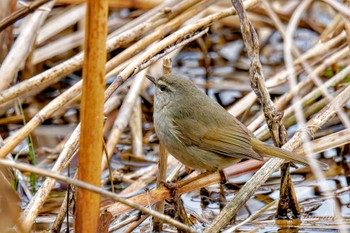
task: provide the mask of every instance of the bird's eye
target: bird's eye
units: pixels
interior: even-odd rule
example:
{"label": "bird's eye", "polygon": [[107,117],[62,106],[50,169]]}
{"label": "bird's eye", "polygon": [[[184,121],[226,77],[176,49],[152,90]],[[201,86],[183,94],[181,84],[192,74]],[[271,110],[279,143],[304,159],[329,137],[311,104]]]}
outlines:
{"label": "bird's eye", "polygon": [[164,85],[160,85],[160,87],[159,87],[161,91],[166,91],[167,89],[168,88]]}

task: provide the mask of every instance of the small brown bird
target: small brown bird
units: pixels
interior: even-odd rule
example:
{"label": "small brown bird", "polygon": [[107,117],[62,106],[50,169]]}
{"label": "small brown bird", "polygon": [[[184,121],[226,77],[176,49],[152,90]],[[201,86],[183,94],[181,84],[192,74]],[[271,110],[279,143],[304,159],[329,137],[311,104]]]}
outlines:
{"label": "small brown bird", "polygon": [[221,170],[243,159],[251,159],[262,160],[264,155],[281,158],[308,166],[308,161],[303,157],[295,153],[269,145],[258,140],[254,136],[244,125],[217,103],[206,95],[191,81],[187,78],[179,75],[169,75],[163,76],[157,79],[147,75],[147,78],[155,84],[154,123],[156,132],[159,138],[170,153],[186,166],[204,171],[214,171]]}

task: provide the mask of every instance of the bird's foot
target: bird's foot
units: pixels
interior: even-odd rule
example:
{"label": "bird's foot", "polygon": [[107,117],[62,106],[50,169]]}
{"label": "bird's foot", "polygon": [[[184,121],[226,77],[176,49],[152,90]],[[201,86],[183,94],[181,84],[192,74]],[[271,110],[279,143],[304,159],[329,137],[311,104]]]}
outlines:
{"label": "bird's foot", "polygon": [[173,198],[177,196],[177,190],[179,187],[180,186],[176,183],[171,182],[167,181],[161,181],[160,183],[169,190],[171,197]]}

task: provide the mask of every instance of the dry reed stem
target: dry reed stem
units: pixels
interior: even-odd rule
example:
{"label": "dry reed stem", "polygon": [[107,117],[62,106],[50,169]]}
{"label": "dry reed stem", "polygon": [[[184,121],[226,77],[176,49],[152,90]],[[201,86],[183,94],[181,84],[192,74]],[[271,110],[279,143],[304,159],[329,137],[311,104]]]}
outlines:
{"label": "dry reed stem", "polygon": [[[69,214],[72,209],[75,209],[75,190],[76,190],[75,186],[69,185],[67,190],[65,194],[64,200],[62,201],[61,206],[57,215],[56,216],[56,217],[50,228],[50,232],[60,232],[61,228],[62,225],[66,215],[68,212]],[[76,174],[75,172],[74,179],[76,179],[77,172]],[[66,223],[69,224],[69,222]],[[69,206],[69,210],[68,208]]]}
{"label": "dry reed stem", "polygon": [[135,229],[149,217],[146,215],[142,215],[138,220],[132,223],[127,227],[124,230],[123,228],[123,233],[129,233],[134,232]]}
{"label": "dry reed stem", "polygon": [[342,21],[342,15],[338,13],[327,26],[320,35],[319,38],[320,41],[328,41],[329,39],[334,37],[334,34],[333,34],[338,27],[342,27],[343,22]]}
{"label": "dry reed stem", "polygon": [[[49,15],[50,11],[36,11],[33,15],[29,15],[24,26],[23,24],[23,29],[18,37],[1,65],[0,72],[0,92],[4,90],[9,87],[14,80],[18,71],[31,52],[39,29],[46,18]],[[54,2],[51,2],[44,5],[49,9],[50,9],[54,6]]]}
{"label": "dry reed stem", "polygon": [[120,196],[123,197],[129,197],[133,195],[143,189],[156,180],[157,173],[159,172],[157,165],[152,165],[148,167],[150,168],[145,169],[143,174],[138,174],[139,177],[132,183],[127,187],[117,194]]}
{"label": "dry reed stem", "polygon": [[36,1],[31,3],[26,6],[19,9],[14,12],[10,15],[4,18],[0,21],[0,32],[1,32],[9,26],[13,24],[18,20],[33,12],[38,8],[44,4],[50,1],[51,0],[38,0]]}
{"label": "dry reed stem", "polygon": [[86,11],[86,4],[82,4],[69,9],[50,20],[44,24],[40,31],[36,41],[36,45],[39,46],[46,41],[55,35],[67,28],[75,24],[79,21],[83,19],[84,19]]}
{"label": "dry reed stem", "polygon": [[136,101],[134,106],[132,110],[131,119],[130,117],[129,123],[131,131],[132,141],[132,151],[135,156],[142,157],[143,155],[143,144],[142,139],[143,141],[142,124],[142,116],[141,101],[141,97],[137,96],[139,97],[136,97]]}
{"label": "dry reed stem", "polygon": [[122,106],[120,108],[119,113],[116,119],[115,119],[113,127],[109,135],[106,145],[106,149],[108,157],[109,158],[103,157],[101,167],[105,170],[107,163],[107,159],[110,159],[114,153],[114,151],[123,131],[128,124],[132,111],[140,92],[142,86],[144,81],[146,81],[144,77],[145,75],[145,70],[135,75],[133,83],[128,93],[124,99]]}
{"label": "dry reed stem", "polygon": [[277,200],[275,200],[266,205],[262,208],[253,214],[251,215],[243,221],[236,225],[222,232],[224,233],[228,233],[236,231],[240,227],[247,223],[251,222],[260,217],[263,213],[264,212],[273,209],[277,207]]}
{"label": "dry reed stem", "polygon": [[[158,188],[164,186],[164,182],[166,182],[167,172],[167,151],[164,144],[161,141],[159,144],[159,157],[158,166],[159,174],[157,177],[156,184],[156,188]],[[170,58],[164,58],[163,61],[163,75],[171,75],[172,71],[172,59]],[[163,227],[163,222],[158,219],[154,218],[153,221],[153,231],[158,232],[162,231]],[[164,213],[164,209],[165,203],[164,201],[158,201],[160,202],[156,203],[155,210],[161,213]]]}
{"label": "dry reed stem", "polygon": [[[165,1],[159,0],[122,0],[124,1],[116,0],[109,0],[109,7],[114,8],[126,8],[145,9],[149,9],[154,7],[160,4]],[[56,3],[69,4],[79,4],[85,2],[84,0],[55,0],[58,2]]]}
{"label": "dry reed stem", "polygon": [[333,47],[333,49],[337,46],[345,39],[346,35],[347,34],[343,32],[341,33],[335,37],[331,38],[330,40],[323,42],[320,39],[320,43],[315,44],[312,48],[308,50],[299,57],[296,58],[295,63],[297,63],[297,64],[301,62],[301,60],[306,60],[304,61],[314,58],[316,58],[325,54],[330,52]]}
{"label": "dry reed stem", "polygon": [[[179,3],[179,2],[175,0],[171,0],[162,3],[146,12],[141,15],[135,19],[128,23],[128,25],[125,25],[121,27],[117,30],[113,32],[108,35],[108,38],[116,37],[117,36],[121,33],[135,27],[153,17],[161,12],[165,13],[163,14],[169,13],[169,9],[174,9],[174,7],[176,8]],[[194,1],[196,2],[190,1],[184,1],[184,2],[180,4],[185,4],[183,10],[184,10],[193,5],[199,2],[200,1]]]}
{"label": "dry reed stem", "polygon": [[[143,169],[139,169],[137,174],[124,175],[124,179],[130,180],[134,178],[138,179],[132,183],[127,187],[120,192],[119,196],[128,198],[132,196],[138,195],[139,193],[140,192],[153,182],[155,181],[159,171],[158,165],[155,164]],[[177,161],[174,157],[170,157],[167,161],[167,165],[170,169],[168,170],[172,170],[175,165]]]}
{"label": "dry reed stem", "polygon": [[265,79],[263,73],[262,67],[259,58],[259,44],[258,40],[257,35],[254,28],[251,23],[247,17],[241,0],[232,0],[232,3],[236,9],[240,19],[241,31],[243,40],[248,52],[248,56],[251,61],[251,65],[249,69],[249,73],[250,81],[252,88],[257,96],[260,103],[261,103],[266,120],[268,126],[273,140],[275,145],[279,147],[285,143],[286,139],[286,131],[284,127],[282,122],[283,114],[279,112],[272,101],[268,90],[265,84]]}
{"label": "dry reed stem", "polygon": [[138,215],[134,215],[130,217],[129,218],[115,224],[116,225],[110,226],[110,229],[109,227],[108,232],[113,232],[133,222],[138,220],[139,218],[139,216]]}
{"label": "dry reed stem", "polygon": [[35,65],[46,60],[70,50],[79,46],[83,43],[84,35],[84,31],[78,31],[58,39],[57,40],[46,45],[36,49],[33,54],[33,56],[32,65]]}
{"label": "dry reed stem", "polygon": [[350,8],[347,6],[337,1],[333,0],[326,0],[328,1],[323,0],[324,2],[328,4],[332,7],[338,12],[342,14],[344,15],[342,16],[349,17],[350,15]]}
{"label": "dry reed stem", "polygon": [[[36,49],[33,53],[33,59],[31,62],[33,66],[39,63],[43,62],[56,56],[61,55],[75,48],[78,48],[83,45],[84,39],[84,30],[80,29],[79,31],[73,32],[65,36],[61,36],[55,40],[40,47]],[[128,23],[126,20],[118,19],[113,20],[108,20],[108,32],[112,28],[118,28]]]}
{"label": "dry reed stem", "polygon": [[[81,103],[81,128],[78,167],[78,179],[99,187],[101,186],[101,175],[102,173],[101,164],[103,149],[104,100],[105,80],[105,66],[107,54],[105,48],[107,35],[108,1],[100,1],[87,0],[84,50],[83,77],[83,81]],[[76,214],[74,227],[76,232],[96,232],[98,227],[100,199],[100,195],[84,189],[77,188],[76,193]]]}
{"label": "dry reed stem", "polygon": [[[315,140],[311,141],[312,154],[317,153],[318,153],[329,150],[330,149],[340,147],[350,142],[350,128],[337,132],[331,134]],[[306,153],[303,147],[299,147],[295,152],[299,154],[305,155]]]}

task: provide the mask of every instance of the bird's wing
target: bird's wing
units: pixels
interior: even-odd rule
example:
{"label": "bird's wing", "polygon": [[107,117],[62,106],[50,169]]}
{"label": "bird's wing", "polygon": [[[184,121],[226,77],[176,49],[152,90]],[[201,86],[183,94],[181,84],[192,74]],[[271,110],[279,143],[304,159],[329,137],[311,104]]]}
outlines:
{"label": "bird's wing", "polygon": [[[220,126],[216,124],[208,124],[201,126],[199,122],[188,118],[186,120],[176,119],[173,122],[174,125],[178,133],[176,137],[184,143],[190,146],[190,145],[197,146],[204,150],[210,151],[217,154],[224,156],[252,159],[262,160],[262,156],[258,154],[252,149],[250,135],[238,125],[235,121],[231,121],[227,122],[227,124]],[[197,125],[196,130],[190,131],[186,129],[193,128],[193,125]]]}

